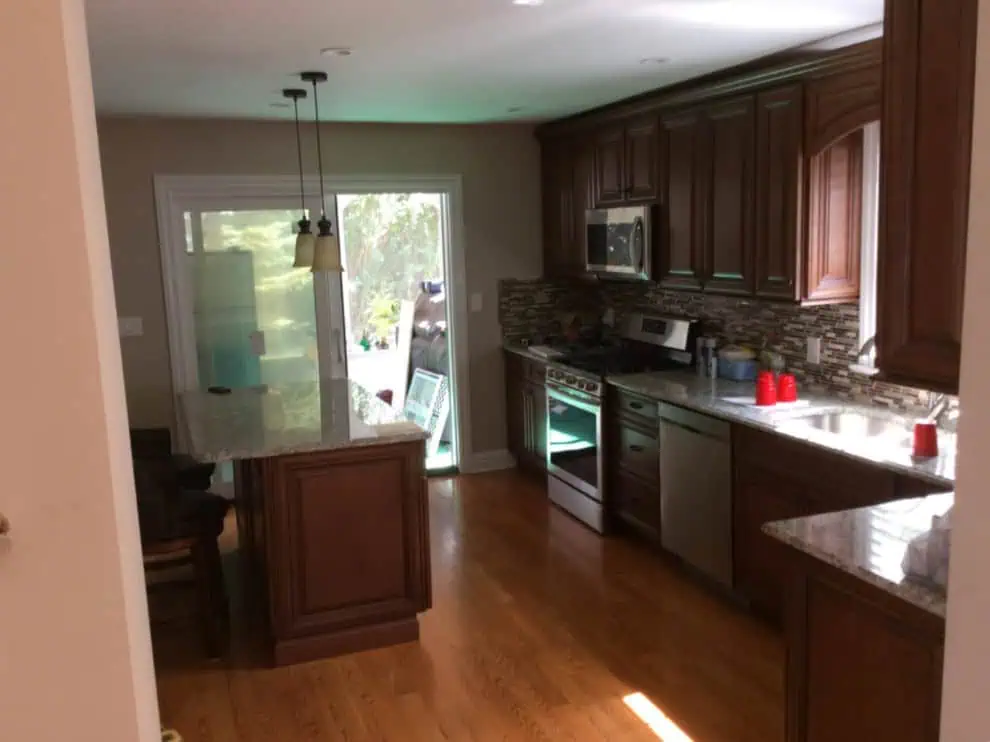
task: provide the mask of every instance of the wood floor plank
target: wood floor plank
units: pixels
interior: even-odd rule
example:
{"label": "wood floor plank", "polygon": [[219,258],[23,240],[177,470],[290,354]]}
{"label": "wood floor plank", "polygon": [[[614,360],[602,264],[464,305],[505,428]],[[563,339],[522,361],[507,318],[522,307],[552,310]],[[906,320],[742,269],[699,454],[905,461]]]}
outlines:
{"label": "wood floor plank", "polygon": [[641,693],[695,742],[781,742],[783,738],[783,650],[781,638],[650,549],[618,538],[603,539],[547,503],[543,488],[514,471],[432,481],[430,499],[434,608],[422,617],[420,642],[295,667],[271,669],[259,665],[246,629],[225,664],[200,661],[194,636],[187,652],[164,652],[158,668],[162,722],[179,729],[187,742],[302,742],[329,741],[435,742],[657,740],[657,736],[622,700],[631,693]]}

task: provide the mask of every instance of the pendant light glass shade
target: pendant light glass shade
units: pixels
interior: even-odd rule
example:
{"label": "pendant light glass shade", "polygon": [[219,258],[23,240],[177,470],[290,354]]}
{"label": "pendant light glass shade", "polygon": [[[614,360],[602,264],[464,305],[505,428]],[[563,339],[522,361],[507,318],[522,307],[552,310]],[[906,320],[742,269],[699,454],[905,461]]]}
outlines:
{"label": "pendant light glass shade", "polygon": [[315,241],[315,249],[312,264],[312,272],[343,272],[339,242],[337,237],[332,233],[330,221],[322,218],[319,223],[319,235]]}
{"label": "pendant light glass shade", "polygon": [[296,238],[295,247],[295,254],[293,267],[302,268],[311,268],[313,265],[316,240],[315,236],[311,232],[309,220],[301,220],[298,224],[300,228]]}

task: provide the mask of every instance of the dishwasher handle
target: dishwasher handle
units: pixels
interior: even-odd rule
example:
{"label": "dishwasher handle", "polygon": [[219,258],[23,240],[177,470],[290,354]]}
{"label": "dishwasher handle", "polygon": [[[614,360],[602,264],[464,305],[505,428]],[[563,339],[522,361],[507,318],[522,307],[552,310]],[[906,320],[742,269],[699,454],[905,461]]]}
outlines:
{"label": "dishwasher handle", "polygon": [[661,424],[673,425],[698,435],[724,442],[730,442],[730,426],[727,422],[706,415],[695,413],[673,405],[660,403],[659,414]]}

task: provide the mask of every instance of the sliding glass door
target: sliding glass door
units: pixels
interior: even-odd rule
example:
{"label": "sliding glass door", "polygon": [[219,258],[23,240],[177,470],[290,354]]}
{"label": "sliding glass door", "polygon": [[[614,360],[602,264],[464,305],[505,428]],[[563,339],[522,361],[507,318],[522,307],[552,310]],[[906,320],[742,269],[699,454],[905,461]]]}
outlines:
{"label": "sliding glass door", "polygon": [[[214,387],[284,386],[327,378],[348,378],[393,404],[397,411],[431,430],[427,462],[433,471],[456,467],[458,453],[453,382],[454,370],[448,303],[449,197],[446,193],[413,190],[331,191],[325,207],[340,240],[345,273],[316,273],[293,266],[296,222],[301,218],[297,183],[287,179],[191,178],[156,180],[174,386],[176,392]],[[319,201],[310,197],[305,206],[314,225],[319,216]]]}

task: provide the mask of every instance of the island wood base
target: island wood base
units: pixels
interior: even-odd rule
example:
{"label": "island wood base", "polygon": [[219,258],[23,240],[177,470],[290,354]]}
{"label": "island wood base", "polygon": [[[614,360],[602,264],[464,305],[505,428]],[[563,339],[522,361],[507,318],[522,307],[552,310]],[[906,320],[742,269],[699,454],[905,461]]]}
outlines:
{"label": "island wood base", "polygon": [[423,441],[376,445],[238,461],[235,473],[240,544],[252,601],[268,637],[274,665],[294,664],[418,639],[418,614],[431,606],[429,524]]}

